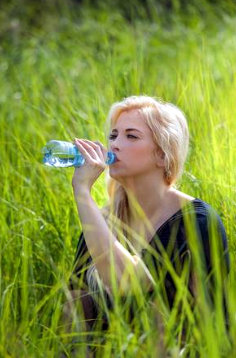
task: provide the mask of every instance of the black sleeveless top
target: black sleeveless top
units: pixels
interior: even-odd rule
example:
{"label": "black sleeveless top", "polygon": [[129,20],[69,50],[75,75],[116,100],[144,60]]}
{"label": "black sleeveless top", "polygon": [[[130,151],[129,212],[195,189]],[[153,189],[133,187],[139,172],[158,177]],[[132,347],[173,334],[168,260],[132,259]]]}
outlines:
{"label": "black sleeveless top", "polygon": [[[211,273],[212,266],[211,259],[211,237],[217,240],[217,243],[220,248],[221,261],[228,273],[229,267],[229,258],[226,233],[222,222],[219,216],[210,205],[199,199],[194,199],[186,204],[157,229],[156,233],[149,243],[151,250],[145,249],[141,250],[141,257],[154,279],[162,275],[165,293],[170,307],[173,305],[176,291],[174,283],[170,274],[167,269],[163,265],[163,252],[167,253],[169,259],[175,271],[180,274],[187,259],[191,264],[193,259],[191,253],[192,245],[196,245],[200,253],[201,263],[207,275]],[[76,252],[74,270],[70,282],[70,288],[74,290],[77,285],[78,279],[80,279],[80,289],[85,289],[88,283],[86,274],[92,263],[92,259],[89,253],[84,236],[82,232],[79,238]],[[210,235],[212,225],[214,230],[214,235]],[[194,234],[191,240],[189,238],[193,230]],[[108,302],[108,308],[112,303]]]}

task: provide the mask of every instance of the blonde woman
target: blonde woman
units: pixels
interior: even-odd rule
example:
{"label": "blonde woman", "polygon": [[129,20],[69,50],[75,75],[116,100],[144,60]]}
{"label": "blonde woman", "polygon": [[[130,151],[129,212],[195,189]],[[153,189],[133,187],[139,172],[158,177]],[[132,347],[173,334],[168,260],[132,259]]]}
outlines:
{"label": "blonde woman", "polygon": [[[112,105],[107,120],[109,129],[108,148],[116,154],[117,161],[109,167],[108,191],[111,199],[105,209],[100,210],[91,195],[92,186],[105,168],[106,149],[100,143],[82,139],[75,139],[75,144],[86,160],[85,165],[75,169],[72,184],[79,217],[83,231],[79,239],[74,272],[71,282],[74,298],[80,291],[86,319],[95,319],[101,307],[100,287],[103,287],[108,306],[112,307],[113,286],[111,276],[111,269],[113,265],[120,294],[124,296],[130,292],[134,277],[141,285],[143,290],[151,294],[155,285],[154,270],[161,270],[157,264],[149,269],[148,262],[144,260],[149,247],[160,253],[161,247],[167,251],[174,268],[177,254],[179,264],[192,254],[188,244],[187,229],[183,213],[194,212],[197,236],[202,245],[204,254],[203,261],[209,273],[211,267],[208,222],[210,212],[215,218],[226,265],[228,265],[226,234],[222,223],[219,217],[210,206],[201,200],[176,189],[174,185],[181,176],[188,151],[189,135],[187,123],[183,112],[172,104],[162,102],[149,96],[132,96]],[[166,274],[166,292],[169,305],[173,304],[176,291],[171,277]],[[79,291],[75,291],[76,283],[80,282]],[[81,294],[87,291],[89,295]],[[154,262],[156,255],[152,255]],[[182,266],[178,265],[180,272]]]}

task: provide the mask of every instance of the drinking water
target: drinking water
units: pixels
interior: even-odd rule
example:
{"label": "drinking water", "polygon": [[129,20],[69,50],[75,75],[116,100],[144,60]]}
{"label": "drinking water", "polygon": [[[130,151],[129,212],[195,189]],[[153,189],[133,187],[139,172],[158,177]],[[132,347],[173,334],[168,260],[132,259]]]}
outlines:
{"label": "drinking water", "polygon": [[[51,140],[46,145],[42,150],[44,155],[43,159],[43,163],[48,166],[59,167],[78,167],[82,166],[85,162],[84,158],[75,145],[67,141]],[[112,152],[107,152],[106,164],[111,165],[116,161],[116,155]]]}

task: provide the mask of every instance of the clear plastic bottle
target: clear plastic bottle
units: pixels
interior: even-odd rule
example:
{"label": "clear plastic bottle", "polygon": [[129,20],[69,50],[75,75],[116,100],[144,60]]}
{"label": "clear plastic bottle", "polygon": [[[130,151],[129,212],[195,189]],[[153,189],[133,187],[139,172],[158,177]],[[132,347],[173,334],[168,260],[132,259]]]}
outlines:
{"label": "clear plastic bottle", "polygon": [[[52,140],[47,143],[45,147],[43,147],[42,151],[44,155],[43,159],[43,163],[48,166],[59,167],[79,167],[84,164],[85,160],[81,153],[80,153],[75,145],[66,141]],[[116,155],[112,152],[107,152],[107,157],[106,164],[111,165],[116,161]]]}

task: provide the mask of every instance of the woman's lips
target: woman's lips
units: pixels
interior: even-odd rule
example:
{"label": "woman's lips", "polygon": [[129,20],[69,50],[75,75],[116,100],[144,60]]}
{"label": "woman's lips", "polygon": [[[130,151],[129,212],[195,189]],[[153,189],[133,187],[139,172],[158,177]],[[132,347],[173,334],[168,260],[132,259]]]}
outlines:
{"label": "woman's lips", "polygon": [[116,157],[115,163],[114,161],[113,165],[121,161],[117,158]]}
{"label": "woman's lips", "polygon": [[116,154],[116,161],[114,162],[120,161],[120,160],[117,156]]}

